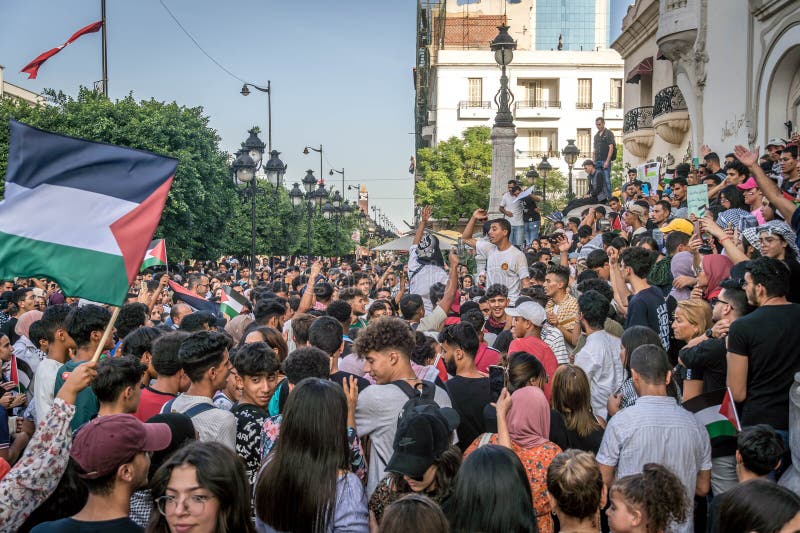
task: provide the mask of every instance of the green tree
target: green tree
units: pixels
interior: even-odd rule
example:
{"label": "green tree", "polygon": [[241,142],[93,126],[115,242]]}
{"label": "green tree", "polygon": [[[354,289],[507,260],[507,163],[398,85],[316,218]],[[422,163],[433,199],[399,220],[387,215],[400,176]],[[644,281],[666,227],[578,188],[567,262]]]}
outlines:
{"label": "green tree", "polygon": [[421,179],[416,183],[415,200],[417,205],[432,205],[434,210],[433,215],[440,220],[449,221],[450,226],[455,225],[459,218],[470,216],[475,209],[488,206],[489,197],[492,153],[490,140],[491,128],[481,126],[466,129],[461,138],[453,137],[440,143],[436,147],[420,149],[417,156],[417,168]]}
{"label": "green tree", "polygon": [[617,147],[617,156],[612,164],[611,179],[612,191],[622,188],[621,187],[627,171],[623,164],[623,145],[619,144]]}
{"label": "green tree", "polygon": [[237,200],[225,154],[219,147],[219,136],[210,127],[201,107],[190,108],[154,100],[135,101],[131,95],[116,102],[83,87],[75,98],[49,91],[50,104],[35,106],[6,99],[0,100],[0,119],[4,124],[0,129],[0,172],[5,176],[8,154],[8,128],[4,125],[11,117],[48,131],[150,151],[179,159],[173,185],[156,235],[167,239],[170,259],[197,258],[215,258],[229,250],[226,228],[228,219],[238,215],[243,207]]}

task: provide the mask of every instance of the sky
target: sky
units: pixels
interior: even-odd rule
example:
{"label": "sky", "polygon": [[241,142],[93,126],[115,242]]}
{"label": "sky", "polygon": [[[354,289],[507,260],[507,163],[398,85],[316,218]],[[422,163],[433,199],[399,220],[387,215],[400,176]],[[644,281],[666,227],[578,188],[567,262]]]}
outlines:
{"label": "sky", "polygon": [[[241,79],[262,86],[271,80],[273,145],[288,166],[285,183],[299,182],[309,168],[319,177],[319,154],[302,154],[304,146],[323,147],[323,175],[330,184],[329,168],[345,169],[346,185],[367,184],[371,206],[378,206],[401,231],[413,217],[413,176],[408,173],[409,159],[414,151],[413,121],[416,2],[412,0],[308,0],[304,1],[246,0],[227,2],[204,0],[161,0],[205,51],[233,75],[213,63],[178,26],[158,0],[107,0],[109,95],[114,100],[131,94],[138,100],[157,99],[191,107],[202,106],[221,139],[221,148],[233,153],[246,138],[249,127],[260,126],[262,141],[267,142],[267,95],[254,91],[247,97],[241,96]],[[36,80],[29,80],[19,69],[42,52],[63,43],[74,31],[100,19],[100,0],[0,0],[0,59],[6,81],[36,92],[50,87],[74,96],[81,85],[90,87],[101,78],[101,33],[85,35],[43,65]],[[612,40],[617,37],[622,16],[630,0],[612,0]],[[346,191],[346,199],[356,200],[356,189]],[[334,174],[336,188],[341,189],[341,175]]]}

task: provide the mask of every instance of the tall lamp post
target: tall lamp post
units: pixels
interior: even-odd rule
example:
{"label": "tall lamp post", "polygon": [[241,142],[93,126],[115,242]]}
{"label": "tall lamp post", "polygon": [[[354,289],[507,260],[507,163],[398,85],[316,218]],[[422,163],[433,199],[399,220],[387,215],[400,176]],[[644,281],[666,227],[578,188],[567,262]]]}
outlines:
{"label": "tall lamp post", "polygon": [[548,161],[546,156],[543,156],[542,160],[538,166],[538,171],[542,177],[543,197],[543,205],[546,201],[546,181],[548,173],[552,170],[552,166]]}
{"label": "tall lamp post", "polygon": [[339,226],[341,221],[351,213],[352,209],[348,201],[343,201],[343,197],[337,189],[330,197],[328,202],[322,207],[322,213],[324,217],[329,220],[334,217],[335,223],[335,231],[336,237],[335,252],[337,257],[340,256],[340,239]]}
{"label": "tall lamp post", "polygon": [[244,96],[248,96],[250,93],[249,86],[259,91],[267,94],[268,127],[268,151],[272,153],[272,138],[271,115],[271,82],[268,80],[266,87],[261,87],[254,84],[246,83],[245,82],[240,92]]}
{"label": "tall lamp post", "polygon": [[571,200],[574,196],[573,191],[573,183],[572,174],[573,166],[577,159],[580,152],[580,149],[575,144],[575,139],[567,139],[567,145],[563,148],[562,153],[564,159],[568,166],[568,195]]}
{"label": "tall lamp post", "polygon": [[492,146],[492,166],[489,211],[490,219],[499,216],[499,204],[506,187],[507,180],[514,176],[515,161],[514,156],[514,141],[517,135],[511,110],[511,105],[514,99],[509,87],[506,69],[513,59],[513,52],[516,48],[517,44],[508,32],[508,25],[500,25],[498,34],[490,44],[490,48],[494,53],[495,60],[501,68],[500,87],[493,100],[498,108],[491,134]]}
{"label": "tall lamp post", "polygon": [[310,258],[312,254],[311,233],[311,225],[312,217],[316,209],[321,206],[328,196],[328,192],[325,188],[323,181],[319,182],[319,188],[317,178],[313,174],[313,170],[308,169],[302,180],[303,188],[305,192],[301,191],[300,186],[296,181],[289,195],[292,205],[296,208],[301,206],[304,200],[306,202],[307,216],[307,256]]}
{"label": "tall lamp post", "polygon": [[333,207],[337,209],[336,226],[336,253],[339,257],[339,242],[340,238],[339,231],[340,214],[343,217],[348,215],[351,211],[350,204],[346,201],[342,202],[344,199],[343,195],[345,194],[345,169],[338,170],[333,168],[329,170],[329,175],[332,176],[336,173],[341,175],[341,194],[339,197],[339,205],[336,205],[336,195],[340,194],[337,191],[332,199]]}
{"label": "tall lamp post", "polygon": [[309,150],[319,153],[320,161],[320,165],[319,172],[320,180],[323,180],[324,177],[323,172],[323,147],[320,143],[319,149],[308,146],[305,146],[303,152],[304,155],[308,155],[310,152]]}
{"label": "tall lamp post", "polygon": [[[255,272],[256,248],[256,195],[265,194],[269,191],[259,186],[256,177],[257,172],[262,166],[265,144],[260,140],[254,128],[249,131],[250,135],[246,141],[242,143],[242,147],[232,165],[233,177],[235,183],[240,186],[240,193],[245,201],[249,198],[251,205],[251,271]],[[287,166],[279,158],[278,150],[272,150],[270,159],[263,165],[264,174],[277,199]]]}

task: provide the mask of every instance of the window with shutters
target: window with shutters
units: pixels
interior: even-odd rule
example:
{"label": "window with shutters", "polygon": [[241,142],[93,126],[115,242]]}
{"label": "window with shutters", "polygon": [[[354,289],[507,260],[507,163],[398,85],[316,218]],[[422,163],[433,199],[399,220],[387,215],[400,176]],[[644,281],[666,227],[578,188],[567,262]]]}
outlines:
{"label": "window with shutters", "polygon": [[576,146],[580,149],[579,159],[583,159],[592,158],[592,154],[591,145],[592,142],[591,129],[578,129],[577,132]]}
{"label": "window with shutters", "polygon": [[592,109],[592,79],[578,79],[578,95],[576,107],[579,109]]}
{"label": "window with shutters", "polygon": [[482,78],[468,78],[468,99],[470,104],[477,107],[481,107],[483,93],[482,90]]}
{"label": "window with shutters", "polygon": [[622,109],[622,92],[623,88],[622,79],[618,78],[611,78],[610,81],[610,107],[616,109]]}

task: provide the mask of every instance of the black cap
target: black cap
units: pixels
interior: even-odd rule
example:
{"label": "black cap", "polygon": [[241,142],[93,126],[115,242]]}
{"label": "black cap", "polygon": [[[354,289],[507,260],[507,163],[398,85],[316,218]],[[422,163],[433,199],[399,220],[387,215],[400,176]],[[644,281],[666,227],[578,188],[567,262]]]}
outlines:
{"label": "black cap", "polygon": [[411,411],[406,413],[399,424],[394,443],[394,452],[386,468],[387,472],[394,472],[415,479],[421,479],[425,473],[435,461],[450,445],[452,432],[459,424],[459,414],[451,408],[441,408],[428,404],[415,406]]}

